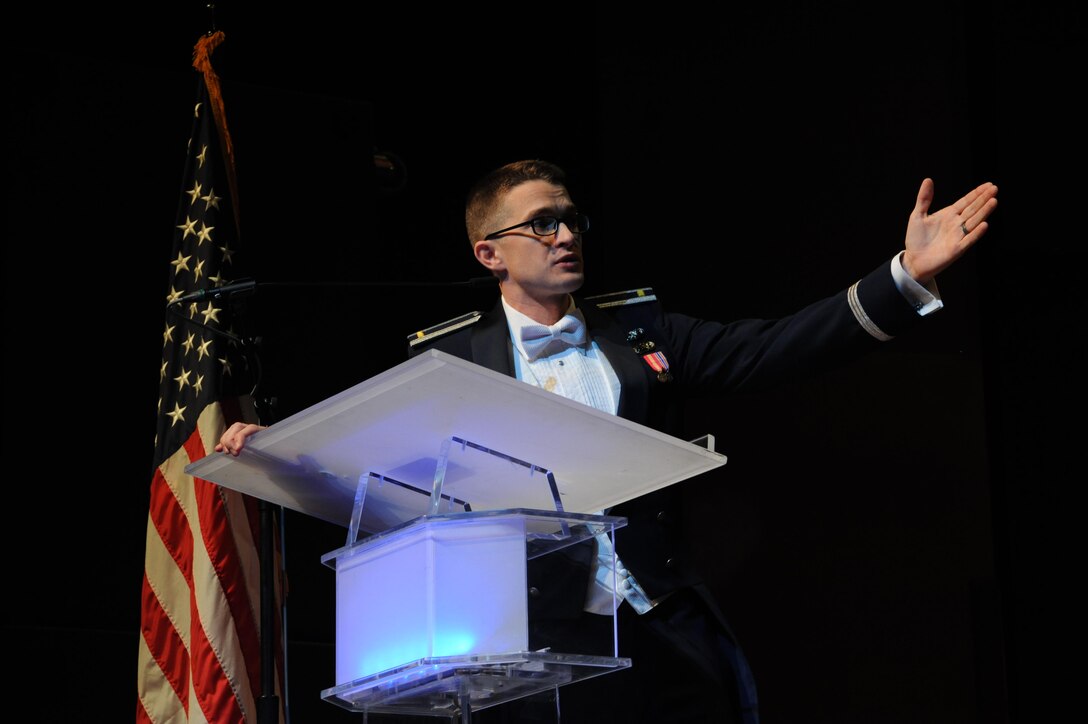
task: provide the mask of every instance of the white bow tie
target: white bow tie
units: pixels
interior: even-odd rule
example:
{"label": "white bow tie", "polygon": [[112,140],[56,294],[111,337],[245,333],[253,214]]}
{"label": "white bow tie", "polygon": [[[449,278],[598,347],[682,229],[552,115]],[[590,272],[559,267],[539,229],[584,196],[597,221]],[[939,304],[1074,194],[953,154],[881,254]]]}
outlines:
{"label": "white bow tie", "polygon": [[586,342],[586,331],[584,323],[576,314],[567,314],[554,325],[532,324],[521,327],[520,332],[520,340],[528,359],[532,361],[544,355],[546,351],[555,350],[567,346],[580,346]]}

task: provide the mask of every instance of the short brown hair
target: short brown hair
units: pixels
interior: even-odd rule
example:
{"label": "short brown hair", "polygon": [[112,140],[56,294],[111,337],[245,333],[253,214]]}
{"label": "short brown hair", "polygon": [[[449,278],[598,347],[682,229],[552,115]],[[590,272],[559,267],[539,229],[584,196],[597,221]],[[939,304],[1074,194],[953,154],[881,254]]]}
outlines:
{"label": "short brown hair", "polygon": [[566,178],[565,172],[554,164],[540,160],[523,160],[504,165],[490,172],[474,184],[467,195],[465,211],[466,230],[471,244],[484,238],[498,208],[505,196],[514,188],[529,181],[540,180],[559,186],[563,186]]}

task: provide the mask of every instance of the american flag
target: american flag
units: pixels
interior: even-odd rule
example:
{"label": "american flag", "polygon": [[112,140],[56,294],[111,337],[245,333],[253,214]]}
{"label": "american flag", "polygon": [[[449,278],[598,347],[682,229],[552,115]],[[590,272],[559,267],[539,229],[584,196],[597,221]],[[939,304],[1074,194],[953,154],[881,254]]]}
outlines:
{"label": "american flag", "polygon": [[[285,722],[282,633],[278,614],[274,625],[276,669],[274,691],[263,691],[261,674],[260,523],[258,500],[184,473],[186,465],[211,453],[225,427],[244,416],[249,382],[237,325],[241,320],[228,299],[205,298],[178,304],[181,295],[230,284],[239,237],[232,148],[219,83],[210,62],[211,51],[223,41],[222,32],[202,36],[195,47],[193,65],[198,71],[198,90],[171,253],[161,367],[158,421],[147,525],[138,664],[137,722],[256,722],[278,696],[278,721]],[[278,611],[282,587],[277,579],[274,608]]]}

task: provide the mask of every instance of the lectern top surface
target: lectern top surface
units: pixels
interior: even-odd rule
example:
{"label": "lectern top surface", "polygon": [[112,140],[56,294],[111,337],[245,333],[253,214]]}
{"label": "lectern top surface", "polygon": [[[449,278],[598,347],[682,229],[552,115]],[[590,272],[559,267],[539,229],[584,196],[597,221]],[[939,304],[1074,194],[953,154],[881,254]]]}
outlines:
{"label": "lectern top surface", "polygon": [[727,461],[722,455],[435,350],[426,352],[254,434],[239,457],[214,453],[186,467],[190,474],[347,528],[361,478],[367,481],[362,529],[375,533],[427,513],[440,459],[446,458],[441,493],[475,511],[511,508],[553,509],[548,471],[556,484],[564,512],[597,513],[614,505],[718,467]]}

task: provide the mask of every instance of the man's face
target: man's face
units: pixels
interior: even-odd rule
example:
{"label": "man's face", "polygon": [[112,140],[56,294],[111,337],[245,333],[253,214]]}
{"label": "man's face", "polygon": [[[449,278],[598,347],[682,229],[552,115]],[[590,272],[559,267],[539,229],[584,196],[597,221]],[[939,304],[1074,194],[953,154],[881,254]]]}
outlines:
{"label": "man's face", "polygon": [[[581,234],[574,234],[566,223],[561,223],[555,235],[537,235],[529,223],[488,240],[475,242],[476,257],[489,269],[499,273],[504,297],[513,303],[524,297],[539,304],[553,302],[580,288],[584,280]],[[517,186],[507,195],[495,225],[497,230],[542,216],[553,216],[562,219],[569,218],[577,211],[565,188],[538,179]]]}

